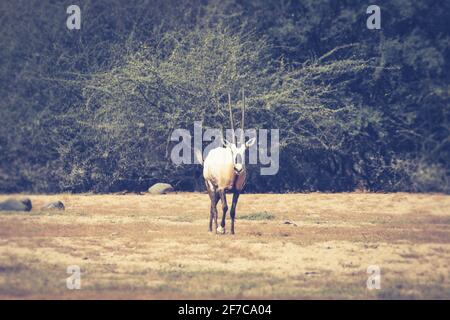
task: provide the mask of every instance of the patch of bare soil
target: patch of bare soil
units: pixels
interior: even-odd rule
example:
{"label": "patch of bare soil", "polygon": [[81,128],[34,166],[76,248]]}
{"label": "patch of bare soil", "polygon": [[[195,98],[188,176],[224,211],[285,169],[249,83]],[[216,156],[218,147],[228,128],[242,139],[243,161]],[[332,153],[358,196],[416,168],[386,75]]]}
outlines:
{"label": "patch of bare soil", "polygon": [[[391,299],[395,298],[450,299],[450,196],[435,194],[379,194],[357,193],[329,194],[245,194],[241,196],[237,210],[236,235],[210,235],[207,231],[209,215],[209,200],[207,194],[182,193],[165,195],[74,195],[30,196],[34,207],[31,212],[18,213],[0,212],[0,299],[100,299],[113,298],[124,299],[241,298],[336,299]],[[66,287],[67,267],[73,265],[81,267],[81,290],[70,290]],[[366,268],[373,265],[379,266],[381,273],[381,289],[369,290],[366,285],[369,275]],[[56,200],[63,201],[67,209],[62,212],[42,212],[38,209],[44,204]],[[12,196],[0,195],[0,202]],[[241,215],[253,219],[239,219]]]}

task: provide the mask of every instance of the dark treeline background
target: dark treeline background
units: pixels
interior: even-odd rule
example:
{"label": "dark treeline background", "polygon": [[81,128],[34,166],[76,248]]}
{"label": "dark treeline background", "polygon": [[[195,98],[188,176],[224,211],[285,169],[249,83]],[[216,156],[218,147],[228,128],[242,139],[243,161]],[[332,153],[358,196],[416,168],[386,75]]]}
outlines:
{"label": "dark treeline background", "polygon": [[[424,0],[381,1],[382,30],[367,30],[366,25],[368,1],[304,0],[300,1],[176,0],[101,0],[53,1],[5,0],[0,2],[0,192],[113,192],[123,190],[140,191],[157,181],[172,183],[178,190],[202,190],[201,166],[195,165],[174,166],[170,161],[170,134],[174,128],[193,129],[193,121],[203,121],[203,127],[228,128],[227,92],[232,94],[237,125],[240,114],[239,89],[245,88],[247,95],[246,128],[280,128],[280,170],[277,176],[260,176],[258,167],[251,167],[247,191],[257,192],[318,191],[349,191],[353,190],[439,192],[450,192],[450,62],[450,1]],[[66,26],[66,7],[77,3],[81,9],[81,31],[69,31]]]}

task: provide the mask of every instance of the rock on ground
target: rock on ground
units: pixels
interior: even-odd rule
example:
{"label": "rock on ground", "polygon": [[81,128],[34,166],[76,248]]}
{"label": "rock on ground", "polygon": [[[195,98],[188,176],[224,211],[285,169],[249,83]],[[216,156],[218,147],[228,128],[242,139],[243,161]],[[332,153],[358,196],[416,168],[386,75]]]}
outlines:
{"label": "rock on ground", "polygon": [[157,183],[155,184],[149,188],[148,192],[151,194],[164,194],[169,193],[174,191],[174,189],[170,184],[164,183]]}
{"label": "rock on ground", "polygon": [[32,207],[32,204],[30,199],[26,198],[26,199],[17,200],[13,199],[9,199],[3,202],[0,202],[0,211],[31,211]]}
{"label": "rock on ground", "polygon": [[44,210],[65,210],[65,208],[64,204],[60,201],[55,201],[57,202],[51,202],[47,204],[40,209]]}

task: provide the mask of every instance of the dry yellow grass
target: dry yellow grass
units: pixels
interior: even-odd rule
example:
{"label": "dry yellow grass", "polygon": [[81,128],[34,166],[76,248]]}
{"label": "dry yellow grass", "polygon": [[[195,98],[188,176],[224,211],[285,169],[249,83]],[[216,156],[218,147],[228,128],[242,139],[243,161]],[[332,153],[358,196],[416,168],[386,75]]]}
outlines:
{"label": "dry yellow grass", "polygon": [[[31,213],[0,213],[0,298],[55,298],[59,299],[96,298],[224,298],[228,299],[245,298],[337,298],[354,299],[429,298],[450,299],[450,197],[443,195],[409,194],[404,193],[388,194],[347,193],[343,194],[245,194],[241,196],[237,212],[236,235],[208,235],[209,203],[207,194],[182,193],[161,196],[143,195],[72,195],[30,196],[34,206]],[[67,290],[66,285],[66,267],[76,264],[82,268],[81,290]],[[366,286],[368,265],[379,265],[382,273],[380,290],[368,290]],[[39,212],[43,203],[60,199],[66,206],[66,212]],[[246,220],[238,218],[246,215],[262,220]],[[286,218],[296,224],[283,224]],[[11,196],[0,195],[0,202]],[[274,219],[266,220],[269,214]]]}

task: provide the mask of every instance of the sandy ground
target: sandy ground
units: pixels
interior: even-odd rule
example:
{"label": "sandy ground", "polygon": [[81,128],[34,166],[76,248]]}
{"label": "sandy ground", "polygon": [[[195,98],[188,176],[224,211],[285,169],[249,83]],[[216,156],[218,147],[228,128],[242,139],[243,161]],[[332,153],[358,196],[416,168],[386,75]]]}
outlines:
{"label": "sandy ground", "polygon": [[[160,196],[150,195],[75,195],[29,196],[33,203],[33,211],[28,213],[0,212],[0,299],[96,299],[115,298],[178,299],[217,298],[234,299],[261,298],[316,299],[398,299],[450,299],[450,196],[400,193],[390,194],[351,193],[333,194],[245,194],[241,196],[237,210],[236,235],[224,235],[208,234],[209,202],[207,194],[181,193]],[[69,290],[66,285],[67,267],[73,265],[81,267],[81,290]],[[377,265],[381,271],[381,289],[368,290],[367,284],[367,267]],[[45,203],[60,199],[66,206],[65,212],[43,212],[38,209]],[[23,197],[27,195],[0,196],[0,201],[13,197]],[[242,219],[250,215],[260,220]],[[266,219],[269,214],[274,219]]]}

